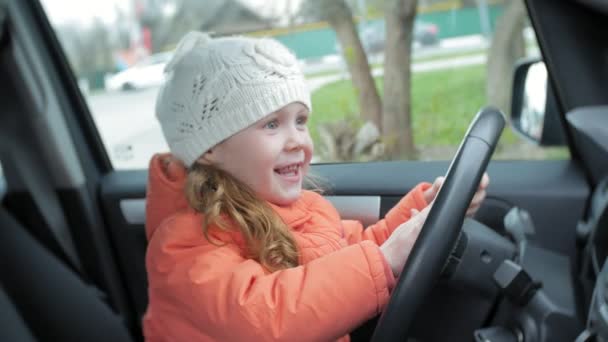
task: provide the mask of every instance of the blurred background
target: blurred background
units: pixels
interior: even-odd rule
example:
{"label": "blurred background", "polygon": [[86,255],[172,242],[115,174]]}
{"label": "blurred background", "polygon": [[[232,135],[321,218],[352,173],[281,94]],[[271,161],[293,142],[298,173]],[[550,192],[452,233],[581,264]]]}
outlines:
{"label": "blurred background", "polygon": [[[288,0],[276,1],[254,0],[42,0],[43,4],[71,65],[114,167],[119,169],[146,168],[152,153],[168,150],[154,115],[155,98],[163,77],[163,70],[180,38],[190,30],[209,31],[215,36],[239,35],[272,37],[282,42],[295,53],[306,76],[313,99],[313,111],[309,127],[315,143],[314,162],[333,162],[383,160],[442,160],[451,159],[471,119],[483,105],[495,105],[508,114],[511,97],[511,81],[514,65],[522,58],[541,58],[522,0]],[[566,148],[541,148],[506,130],[501,139],[495,158],[542,159],[568,158]]]}

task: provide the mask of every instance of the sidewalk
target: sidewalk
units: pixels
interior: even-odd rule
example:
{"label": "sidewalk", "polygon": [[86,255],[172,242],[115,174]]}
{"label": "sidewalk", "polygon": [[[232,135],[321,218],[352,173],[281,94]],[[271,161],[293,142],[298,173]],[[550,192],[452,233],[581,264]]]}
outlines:
{"label": "sidewalk", "polygon": [[[480,34],[461,37],[443,39],[436,46],[424,47],[414,43],[412,53],[414,59],[438,57],[445,56],[445,58],[427,61],[414,62],[411,67],[413,72],[421,72],[447,69],[482,64],[486,63],[486,52],[490,44]],[[312,92],[329,83],[351,78],[340,54],[326,56],[316,61],[302,61],[301,66],[305,75],[310,75],[327,72],[332,74],[307,78],[310,91]],[[370,65],[383,64],[384,54],[377,54],[368,57]],[[524,37],[527,43],[535,42],[534,32],[528,27],[524,32]],[[377,67],[372,70],[373,77],[383,75],[383,67]],[[540,56],[540,51],[536,50],[528,50],[528,56]],[[460,57],[449,57],[455,54],[461,54]],[[461,55],[471,53],[471,55],[463,56]]]}
{"label": "sidewalk", "polygon": [[[425,62],[421,62],[412,64],[412,72],[422,72],[447,69],[467,66],[484,64],[486,62],[486,58],[485,54],[478,54],[478,55],[459,57],[442,60],[437,60]],[[336,74],[309,78],[307,80],[310,91],[312,92],[327,84],[340,80],[350,79],[350,75],[346,72],[338,72]],[[372,76],[382,76],[384,69],[379,67],[372,70]]]}

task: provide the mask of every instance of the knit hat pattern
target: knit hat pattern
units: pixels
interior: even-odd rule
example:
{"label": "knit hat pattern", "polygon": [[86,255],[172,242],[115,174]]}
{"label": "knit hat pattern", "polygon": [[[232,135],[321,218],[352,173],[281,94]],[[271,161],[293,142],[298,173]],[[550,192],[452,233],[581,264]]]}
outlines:
{"label": "knit hat pattern", "polygon": [[199,32],[189,32],[179,43],[172,58],[165,68],[165,80],[159,91],[156,102],[156,115],[171,152],[189,167],[202,155],[214,146],[268,115],[293,102],[300,102],[311,110],[310,94],[295,56],[284,46],[275,40],[268,38],[231,37],[219,38],[211,38],[208,34]]}

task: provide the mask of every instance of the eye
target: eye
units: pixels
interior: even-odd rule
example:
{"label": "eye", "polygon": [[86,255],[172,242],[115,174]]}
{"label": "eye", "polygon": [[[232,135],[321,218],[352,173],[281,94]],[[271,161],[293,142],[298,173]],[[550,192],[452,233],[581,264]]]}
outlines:
{"label": "eye", "polygon": [[279,128],[278,127],[278,120],[275,119],[268,122],[264,125],[264,128],[273,129]]}
{"label": "eye", "polygon": [[307,124],[308,116],[306,115],[300,115],[296,120],[296,124],[299,125],[305,125]]}

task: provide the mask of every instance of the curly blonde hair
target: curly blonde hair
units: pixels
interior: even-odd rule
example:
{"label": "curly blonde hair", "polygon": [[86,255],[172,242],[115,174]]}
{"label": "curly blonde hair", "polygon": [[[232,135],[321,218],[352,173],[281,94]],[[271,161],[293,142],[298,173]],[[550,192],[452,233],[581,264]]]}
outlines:
{"label": "curly blonde hair", "polygon": [[191,207],[204,215],[204,219],[202,228],[205,238],[211,243],[219,245],[218,241],[212,241],[209,235],[210,229],[215,228],[225,231],[235,230],[226,219],[236,224],[238,231],[242,234],[247,246],[248,257],[257,261],[264,267],[271,272],[282,269],[298,266],[298,259],[299,255],[295,241],[287,226],[273,209],[264,201],[257,197],[251,188],[228,173],[212,165],[196,163],[189,169],[186,187],[186,197]]}

